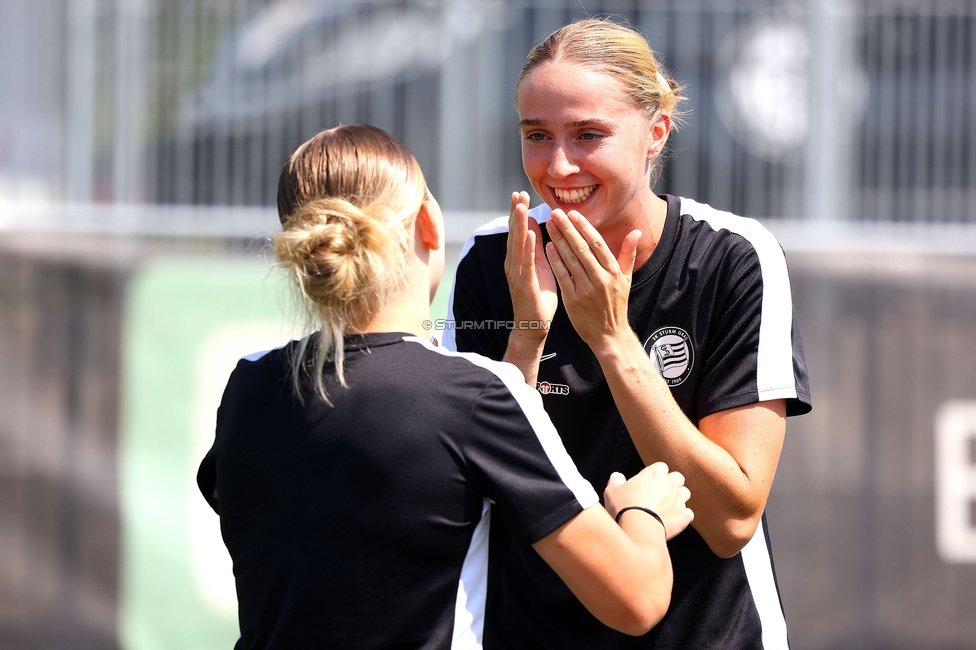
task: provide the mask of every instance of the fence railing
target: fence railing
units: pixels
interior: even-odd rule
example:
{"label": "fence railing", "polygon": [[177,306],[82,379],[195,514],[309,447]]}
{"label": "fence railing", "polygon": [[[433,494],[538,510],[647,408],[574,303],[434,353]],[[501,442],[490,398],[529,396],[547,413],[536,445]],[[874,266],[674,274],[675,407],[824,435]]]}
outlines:
{"label": "fence railing", "polygon": [[976,79],[975,14],[973,1],[809,0],[800,3],[751,0],[382,0],[6,0],[0,14],[0,194],[8,198],[251,206],[272,204],[279,167],[292,148],[317,131],[339,123],[368,122],[391,131],[415,152],[443,205],[456,210],[503,209],[510,189],[527,187],[520,164],[513,86],[526,51],[554,28],[588,14],[613,14],[640,28],[689,95],[690,118],[672,140],[673,155],[656,187],[745,215],[785,219],[967,223],[976,221]]}

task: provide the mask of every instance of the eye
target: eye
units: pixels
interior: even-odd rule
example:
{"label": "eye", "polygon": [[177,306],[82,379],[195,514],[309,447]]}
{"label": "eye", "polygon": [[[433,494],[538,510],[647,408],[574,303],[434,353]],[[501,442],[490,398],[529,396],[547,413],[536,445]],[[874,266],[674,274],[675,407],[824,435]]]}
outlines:
{"label": "eye", "polygon": [[585,132],[580,135],[580,139],[586,142],[591,142],[596,141],[599,137],[598,133],[589,132]]}
{"label": "eye", "polygon": [[525,135],[526,139],[532,142],[542,142],[547,139],[545,133],[536,132],[532,132]]}

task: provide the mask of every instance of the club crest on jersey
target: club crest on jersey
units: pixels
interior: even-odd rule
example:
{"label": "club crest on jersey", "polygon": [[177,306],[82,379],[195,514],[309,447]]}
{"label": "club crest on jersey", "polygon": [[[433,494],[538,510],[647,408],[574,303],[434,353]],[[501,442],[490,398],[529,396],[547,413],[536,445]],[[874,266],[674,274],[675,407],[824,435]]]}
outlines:
{"label": "club crest on jersey", "polygon": [[655,367],[660,373],[670,388],[679,385],[687,379],[691,372],[694,362],[694,351],[689,335],[683,329],[675,327],[665,327],[657,330],[645,341],[644,348]]}
{"label": "club crest on jersey", "polygon": [[569,388],[567,385],[551,383],[547,381],[543,381],[541,382],[537,382],[537,390],[543,395],[553,394],[554,395],[569,395]]}

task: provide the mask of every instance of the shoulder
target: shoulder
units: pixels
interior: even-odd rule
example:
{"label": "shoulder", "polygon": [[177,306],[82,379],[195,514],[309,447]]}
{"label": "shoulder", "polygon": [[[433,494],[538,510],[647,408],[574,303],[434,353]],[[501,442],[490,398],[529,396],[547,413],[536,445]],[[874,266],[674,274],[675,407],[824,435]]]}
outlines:
{"label": "shoulder", "polygon": [[252,375],[263,373],[283,364],[287,364],[289,356],[301,342],[293,340],[275,347],[253,352],[242,356],[238,361],[235,372]]}
{"label": "shoulder", "polygon": [[[531,495],[519,487],[520,501],[507,501],[502,512],[534,512],[519,528],[529,531],[529,536],[534,540],[540,539],[566,520],[553,524],[551,503],[544,500],[543,495],[550,493],[546,485],[561,485],[569,490],[580,507],[586,508],[600,500],[591,485],[581,476],[545,410],[540,394],[525,383],[523,373],[512,364],[492,360],[479,354],[457,352],[434,346],[423,339],[408,337],[431,352],[482,381],[477,397],[466,404],[467,420],[463,439],[467,455],[490,475],[495,485],[531,486]],[[533,511],[527,504],[532,501],[549,503],[544,512]],[[525,480],[533,475],[547,483]],[[453,395],[456,388],[447,388]],[[463,380],[455,383],[463,385]]]}
{"label": "shoulder", "polygon": [[785,270],[785,256],[779,243],[771,232],[756,219],[744,217],[725,211],[718,210],[708,205],[681,196],[680,201],[680,218],[689,221],[688,228],[704,229],[715,243],[744,254],[753,250],[764,272]]}
{"label": "shoulder", "polygon": [[[508,224],[509,220],[507,216],[502,216],[479,227],[469,236],[463,245],[458,260],[464,260],[476,247],[479,251],[491,249],[497,249],[500,241],[503,251],[509,230]],[[529,210],[529,217],[536,220],[540,224],[545,223],[550,218],[551,209],[547,204],[543,203]]]}
{"label": "shoulder", "polygon": [[403,340],[418,344],[419,348],[415,350],[416,354],[426,355],[429,362],[442,368],[454,375],[462,374],[483,385],[490,383],[499,383],[519,401],[527,395],[535,393],[525,382],[521,371],[511,364],[499,361],[495,361],[477,353],[453,351],[442,346],[438,347],[419,337],[406,336]]}
{"label": "shoulder", "polygon": [[467,258],[472,251],[477,247],[481,247],[488,241],[499,238],[503,240],[507,238],[508,228],[508,217],[500,217],[481,226],[471,233],[465,241],[458,258],[459,262]]}
{"label": "shoulder", "polygon": [[240,358],[226,383],[217,412],[217,444],[240,431],[253,432],[295,406],[293,395],[290,352],[298,342],[293,341],[283,346],[246,355]]}
{"label": "shoulder", "polygon": [[494,423],[496,432],[505,426],[499,419],[515,419],[527,424],[538,436],[552,434],[558,437],[546,413],[541,397],[538,392],[527,384],[521,371],[515,366],[506,362],[496,361],[482,355],[470,352],[457,352],[443,347],[437,347],[420,337],[405,337],[405,341],[412,341],[422,347],[427,355],[435,357],[440,368],[427,373],[427,381],[434,378],[439,396],[445,401],[452,402],[463,401],[477,418]]}
{"label": "shoulder", "polygon": [[290,375],[290,358],[299,341],[292,341],[274,348],[255,352],[242,356],[238,361],[228,380],[225,390],[225,400],[231,397],[247,400],[254,395],[267,395],[269,387],[287,382]]}

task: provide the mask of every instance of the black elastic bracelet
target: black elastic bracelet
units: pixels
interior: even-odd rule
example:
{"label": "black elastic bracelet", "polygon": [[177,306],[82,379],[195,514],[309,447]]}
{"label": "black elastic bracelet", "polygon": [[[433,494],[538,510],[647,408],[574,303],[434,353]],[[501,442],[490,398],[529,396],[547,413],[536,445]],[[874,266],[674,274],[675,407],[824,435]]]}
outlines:
{"label": "black elastic bracelet", "polygon": [[628,506],[619,510],[615,518],[616,523],[619,525],[623,513],[629,510],[639,510],[650,515],[660,523],[665,530],[665,537],[666,535],[666,527],[661,517],[654,511],[648,508],[640,506]]}

